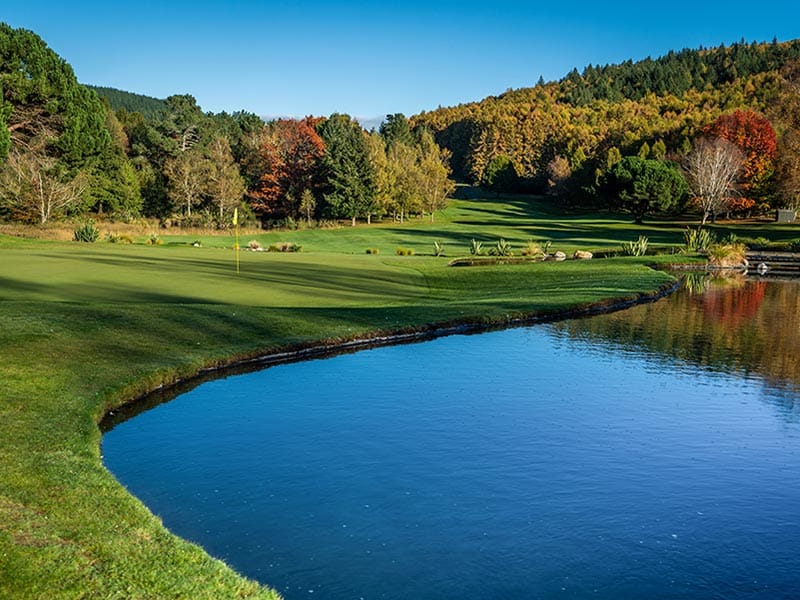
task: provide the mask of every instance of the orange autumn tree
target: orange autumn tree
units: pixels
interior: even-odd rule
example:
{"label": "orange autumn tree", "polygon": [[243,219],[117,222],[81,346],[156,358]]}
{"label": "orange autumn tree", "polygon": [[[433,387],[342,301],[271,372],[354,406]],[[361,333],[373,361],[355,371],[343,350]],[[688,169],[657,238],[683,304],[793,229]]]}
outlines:
{"label": "orange autumn tree", "polygon": [[752,110],[738,110],[732,113],[721,116],[704,130],[705,135],[725,139],[736,145],[744,153],[744,163],[741,171],[739,185],[742,195],[730,199],[728,207],[732,212],[742,213],[749,210],[758,203],[763,204],[768,202],[770,193],[770,183],[775,170],[775,163],[777,155],[777,141],[776,134],[770,122]]}
{"label": "orange autumn tree", "polygon": [[255,213],[262,221],[275,220],[290,217],[296,220],[300,215],[300,200],[306,190],[314,193],[319,184],[320,163],[325,151],[325,144],[316,131],[317,120],[308,116],[304,120],[280,119],[267,124],[263,133],[260,149],[261,169],[258,184],[251,200],[251,205]]}

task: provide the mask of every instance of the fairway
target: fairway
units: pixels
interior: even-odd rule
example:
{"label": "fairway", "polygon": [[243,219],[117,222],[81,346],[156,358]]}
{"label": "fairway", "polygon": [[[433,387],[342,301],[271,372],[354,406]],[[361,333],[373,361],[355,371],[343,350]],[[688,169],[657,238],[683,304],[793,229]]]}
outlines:
{"label": "fairway", "polygon": [[[0,379],[0,521],[0,597],[29,598],[121,597],[158,598],[272,597],[271,591],[244,579],[196,547],[169,534],[143,505],[121,488],[101,464],[98,421],[107,410],[145,392],[209,368],[283,349],[343,341],[460,322],[500,324],[519,316],[546,314],[654,292],[673,278],[648,267],[653,257],[535,263],[488,267],[448,268],[449,258],[468,254],[464,241],[475,235],[489,242],[499,234],[526,241],[534,230],[550,240],[569,226],[563,248],[612,244],[615,227],[627,231],[627,223],[611,220],[607,227],[576,220],[558,222],[548,213],[521,210],[518,202],[491,201],[491,210],[499,209],[499,223],[465,222],[469,214],[482,215],[482,203],[459,202],[440,223],[422,222],[379,226],[293,232],[289,239],[307,246],[302,253],[241,252],[241,272],[236,275],[229,237],[209,236],[198,249],[189,238],[176,238],[161,246],[34,241],[5,238],[0,239]],[[453,246],[446,259],[425,255],[398,258],[390,250],[401,234],[403,240],[451,240]],[[382,247],[380,255],[364,255],[361,245]],[[284,232],[261,234],[266,238],[289,237]],[[593,244],[579,244],[578,232]],[[414,365],[397,365],[400,373]]]}

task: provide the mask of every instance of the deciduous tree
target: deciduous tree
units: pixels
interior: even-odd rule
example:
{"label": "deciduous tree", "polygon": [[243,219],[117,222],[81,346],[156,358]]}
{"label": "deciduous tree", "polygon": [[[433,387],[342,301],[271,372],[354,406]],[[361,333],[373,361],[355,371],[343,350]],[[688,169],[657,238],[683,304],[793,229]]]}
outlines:
{"label": "deciduous tree", "polygon": [[746,158],[736,145],[726,139],[701,137],[696,141],[692,150],[685,158],[684,167],[690,191],[702,211],[702,224],[706,223],[709,217],[714,220],[719,213],[725,209],[730,199],[737,194],[737,180]]}
{"label": "deciduous tree", "polygon": [[301,198],[305,189],[315,190],[320,185],[322,162],[325,152],[325,143],[316,131],[314,120],[310,118],[302,120],[283,119],[268,123],[261,137],[260,166],[262,171],[251,203],[256,214],[263,219],[296,218],[300,212],[296,202]]}
{"label": "deciduous tree", "polygon": [[45,223],[78,208],[82,203],[88,180],[82,172],[72,176],[55,158],[40,153],[12,150],[7,159],[0,169],[0,206],[11,219],[33,222]]}
{"label": "deciduous tree", "polygon": [[240,204],[246,190],[244,181],[240,174],[239,169],[233,158],[229,143],[226,138],[220,136],[215,138],[209,146],[208,155],[209,159],[206,190],[207,194],[218,210],[218,226],[231,221],[226,217]]}
{"label": "deciduous tree", "polygon": [[751,110],[738,110],[728,114],[722,115],[703,131],[707,136],[722,138],[734,144],[741,150],[744,160],[739,173],[739,186],[741,195],[735,202],[740,210],[751,208],[756,202],[766,202],[771,194],[770,184],[775,168],[775,161],[777,154],[777,140],[775,131],[768,120]]}

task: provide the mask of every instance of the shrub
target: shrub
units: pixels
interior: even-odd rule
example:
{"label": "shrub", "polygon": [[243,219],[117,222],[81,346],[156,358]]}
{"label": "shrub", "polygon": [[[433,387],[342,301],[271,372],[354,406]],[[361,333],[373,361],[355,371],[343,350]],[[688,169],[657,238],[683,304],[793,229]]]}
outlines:
{"label": "shrub", "polygon": [[721,244],[714,244],[708,248],[708,256],[709,264],[716,267],[724,268],[741,266],[745,264],[745,257],[746,249],[744,245],[740,243],[728,244]]}
{"label": "shrub", "polygon": [[302,252],[302,246],[292,242],[279,242],[270,245],[268,249],[269,252]]}
{"label": "shrub", "polygon": [[521,251],[521,255],[524,256],[535,257],[544,256],[545,252],[537,242],[533,240],[528,240],[528,241]]}
{"label": "shrub", "polygon": [[440,257],[444,255],[444,244],[438,241],[434,241],[433,244],[434,255],[437,257]]}
{"label": "shrub", "polygon": [[482,246],[482,242],[472,239],[470,245],[470,254],[475,256],[479,256],[483,253]]}
{"label": "shrub", "polygon": [[148,245],[161,245],[163,244],[163,240],[161,240],[159,236],[154,232],[150,234],[150,235],[145,242],[147,246]]}
{"label": "shrub", "polygon": [[128,235],[109,232],[106,236],[106,241],[110,243],[127,244],[132,244],[134,241],[132,237]]}
{"label": "shrub", "polygon": [[379,249],[377,248],[367,248],[366,250],[366,254],[371,255],[375,255],[379,254]]}
{"label": "shrub", "polygon": [[624,255],[640,257],[646,254],[649,241],[647,237],[643,236],[639,236],[638,240],[625,242],[622,245],[622,251]]}
{"label": "shrub", "polygon": [[687,252],[694,252],[708,249],[715,241],[715,234],[709,230],[698,227],[695,229],[687,228],[684,233],[684,238]]}
{"label": "shrub", "polygon": [[489,253],[494,256],[512,256],[513,254],[510,243],[501,237],[497,242],[495,246],[491,248]]}
{"label": "shrub", "polygon": [[248,249],[252,251],[263,251],[263,248],[260,243],[256,240],[250,240],[248,243]]}
{"label": "shrub", "polygon": [[96,242],[100,236],[100,230],[95,225],[94,221],[90,219],[74,230],[73,237],[73,241],[92,243]]}
{"label": "shrub", "polygon": [[800,239],[796,239],[789,241],[787,244],[787,250],[790,252],[800,252]]}
{"label": "shrub", "polygon": [[754,239],[749,245],[751,248],[758,249],[767,249],[770,244],[770,240],[765,237],[761,236]]}
{"label": "shrub", "polygon": [[413,249],[409,248],[401,247],[397,247],[396,250],[396,255],[401,256],[413,256],[415,252],[414,251]]}

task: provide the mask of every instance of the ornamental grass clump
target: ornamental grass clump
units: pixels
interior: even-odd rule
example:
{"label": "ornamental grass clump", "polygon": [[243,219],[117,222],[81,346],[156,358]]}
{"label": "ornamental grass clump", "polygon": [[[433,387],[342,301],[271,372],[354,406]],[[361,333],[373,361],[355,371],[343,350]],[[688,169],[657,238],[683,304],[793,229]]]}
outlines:
{"label": "ornamental grass clump", "polygon": [[248,245],[248,249],[251,251],[255,251],[259,252],[264,250],[261,244],[256,240],[250,240],[247,245]]}
{"label": "ornamental grass clump", "polygon": [[474,256],[479,256],[483,254],[482,242],[478,241],[479,240],[472,239],[470,243],[470,254]]}
{"label": "ornamental grass clump", "polygon": [[646,254],[649,242],[648,238],[644,236],[639,236],[638,240],[634,241],[623,242],[622,247],[622,251],[624,255],[631,256],[640,257]]}
{"label": "ornamental grass clump", "polygon": [[529,240],[523,247],[521,251],[521,255],[534,258],[544,257],[546,253],[539,243],[533,240]]}
{"label": "ornamental grass clump", "polygon": [[108,243],[121,244],[133,244],[134,242],[133,238],[128,235],[108,232],[105,239]]}
{"label": "ornamental grass clump", "polygon": [[695,252],[707,250],[716,240],[716,236],[710,230],[699,227],[693,229],[687,227],[684,233],[684,239],[687,252]]}
{"label": "ornamental grass clump", "polygon": [[437,258],[438,257],[444,256],[444,244],[438,241],[434,241],[433,244],[433,248],[434,254]]}
{"label": "ornamental grass clump", "polygon": [[269,252],[302,252],[302,246],[292,242],[279,242],[270,245],[268,249]]}
{"label": "ornamental grass clump", "polygon": [[732,268],[741,267],[746,265],[746,248],[744,244],[738,243],[721,243],[712,245],[707,249],[709,265],[716,268]]}

